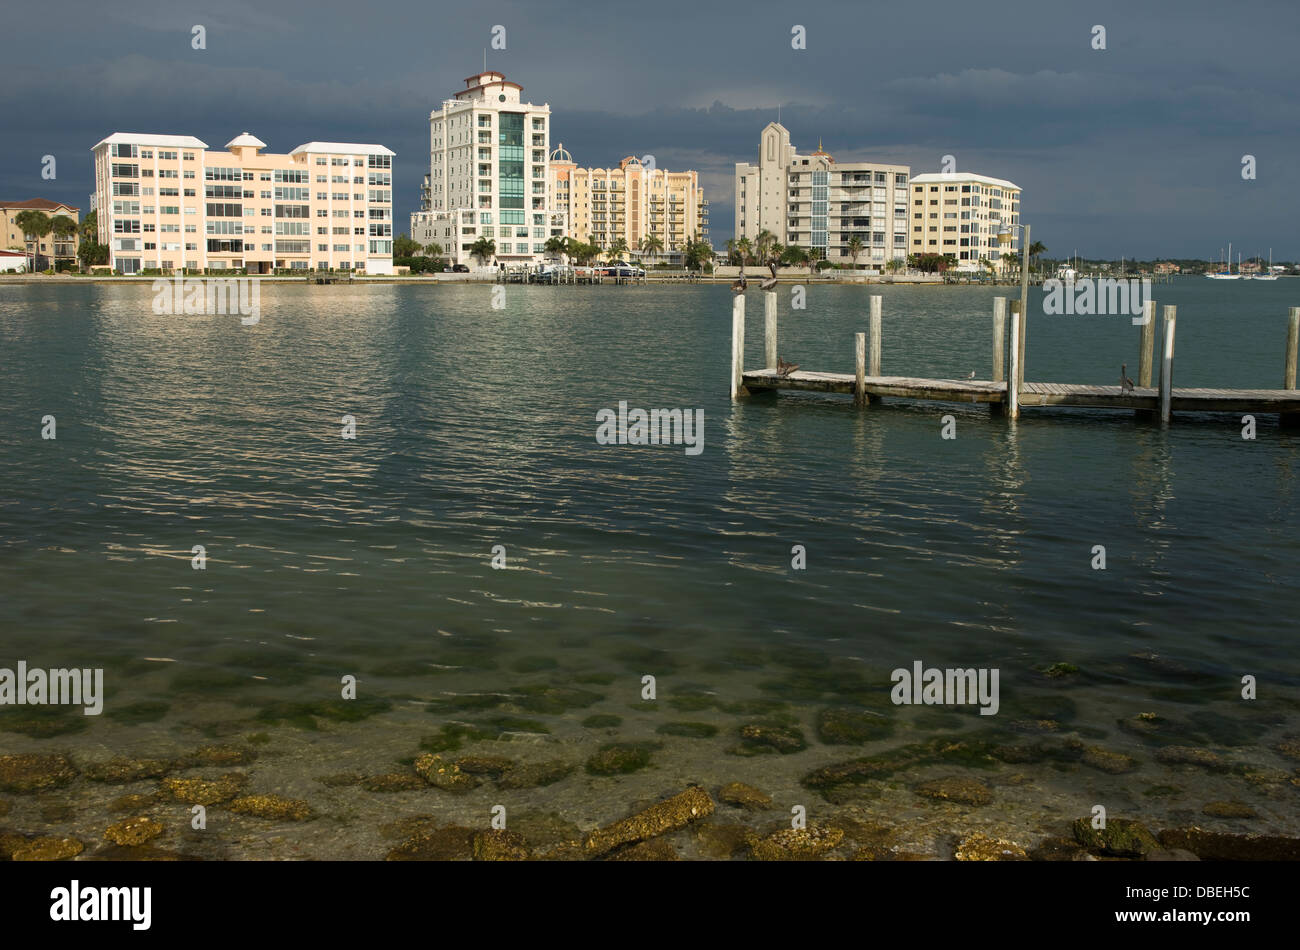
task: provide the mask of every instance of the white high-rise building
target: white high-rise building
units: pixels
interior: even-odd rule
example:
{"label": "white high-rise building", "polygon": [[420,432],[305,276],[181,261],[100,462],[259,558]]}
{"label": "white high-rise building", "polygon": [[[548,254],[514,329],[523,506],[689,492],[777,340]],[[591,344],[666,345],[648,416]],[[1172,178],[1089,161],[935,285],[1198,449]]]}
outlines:
{"label": "white high-rise building", "polygon": [[506,80],[502,73],[488,71],[465,79],[466,86],[430,114],[430,168],[422,190],[421,210],[411,215],[411,238],[421,244],[438,243],[451,263],[471,263],[471,248],[481,237],[495,242],[495,259],[482,263],[515,263],[541,260],[548,237],[564,235],[564,217],[551,213],[548,176],[550,107],[521,101],[522,85]]}
{"label": "white high-rise building", "polygon": [[769,232],[779,244],[806,247],[818,258],[845,265],[854,263],[849,241],[855,237],[862,243],[857,258],[857,266],[878,267],[892,259],[905,259],[908,251],[907,213],[909,165],[865,162],[840,163],[820,148],[807,156],[797,152],[784,125],[769,123],[761,133],[759,163],[737,163],[735,171],[735,237],[755,243],[761,230]]}

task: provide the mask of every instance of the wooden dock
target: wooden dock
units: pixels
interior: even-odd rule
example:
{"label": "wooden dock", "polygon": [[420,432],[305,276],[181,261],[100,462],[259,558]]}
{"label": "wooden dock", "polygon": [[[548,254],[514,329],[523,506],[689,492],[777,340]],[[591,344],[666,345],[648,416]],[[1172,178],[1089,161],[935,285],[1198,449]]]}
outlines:
{"label": "wooden dock", "polygon": [[1146,301],[1136,364],[1139,378],[1133,387],[1030,381],[1024,379],[1025,339],[1018,301],[1011,301],[1009,339],[1006,298],[995,298],[993,320],[992,379],[950,379],[890,376],[881,374],[882,297],[871,296],[868,330],[855,334],[855,373],[798,370],[784,375],[777,370],[777,294],[765,291],[765,368],[744,370],[745,297],[737,294],[733,302],[731,395],[733,399],[758,391],[795,390],[851,395],[859,405],[868,405],[884,398],[989,404],[991,410],[1017,419],[1023,407],[1066,407],[1084,409],[1132,410],[1168,423],[1173,412],[1279,413],[1283,424],[1300,426],[1300,392],[1297,388],[1297,350],[1300,345],[1300,307],[1290,308],[1284,358],[1283,389],[1182,388],[1173,386],[1176,307],[1164,307],[1161,357],[1158,364],[1154,358],[1156,302]]}

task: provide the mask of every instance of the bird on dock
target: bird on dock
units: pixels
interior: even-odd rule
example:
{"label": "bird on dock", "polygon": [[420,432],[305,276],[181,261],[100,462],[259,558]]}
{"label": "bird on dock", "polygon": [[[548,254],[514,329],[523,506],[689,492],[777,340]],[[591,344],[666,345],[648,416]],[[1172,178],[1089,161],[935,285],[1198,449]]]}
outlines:
{"label": "bird on dock", "polygon": [[966,378],[970,380],[975,379],[976,375],[976,371],[972,370],[967,376]]}
{"label": "bird on dock", "polygon": [[771,258],[768,262],[768,266],[771,273],[771,277],[762,281],[760,285],[762,290],[767,291],[775,289],[777,282],[777,261]]}
{"label": "bird on dock", "polygon": [[789,363],[778,357],[777,370],[778,376],[784,378],[790,375],[799,368],[798,364]]}
{"label": "bird on dock", "polygon": [[731,287],[732,293],[738,295],[744,293],[747,287],[747,279],[744,272],[744,266],[742,261],[739,273],[738,278],[732,282]]}
{"label": "bird on dock", "polygon": [[1121,369],[1121,393],[1131,393],[1134,389],[1134,382],[1131,378],[1127,376],[1126,368],[1126,364],[1122,364]]}

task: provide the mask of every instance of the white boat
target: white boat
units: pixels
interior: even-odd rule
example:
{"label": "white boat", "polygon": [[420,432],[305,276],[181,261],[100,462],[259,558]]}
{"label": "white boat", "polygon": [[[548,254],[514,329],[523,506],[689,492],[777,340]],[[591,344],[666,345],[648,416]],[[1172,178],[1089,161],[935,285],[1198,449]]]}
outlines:
{"label": "white boat", "polygon": [[1278,279],[1277,275],[1273,272],[1272,257],[1272,252],[1270,247],[1269,264],[1266,274],[1256,274],[1253,279],[1267,281],[1275,281]]}
{"label": "white boat", "polygon": [[1213,273],[1207,273],[1205,278],[1220,280],[1239,280],[1241,277],[1240,273],[1234,274],[1231,271],[1231,242],[1228,248],[1228,253],[1226,269],[1222,271]]}

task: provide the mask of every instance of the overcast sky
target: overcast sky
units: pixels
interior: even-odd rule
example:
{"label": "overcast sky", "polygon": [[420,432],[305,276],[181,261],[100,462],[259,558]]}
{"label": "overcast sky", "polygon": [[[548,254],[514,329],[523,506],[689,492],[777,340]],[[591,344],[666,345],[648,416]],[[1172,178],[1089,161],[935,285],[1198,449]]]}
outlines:
{"label": "overcast sky", "polygon": [[[395,229],[406,230],[428,162],[428,113],[479,70],[495,24],[506,27],[506,50],[487,50],[487,65],[524,85],[524,97],[553,109],[552,144],[563,142],[580,164],[609,166],[628,154],[654,154],[659,167],[699,169],[711,204],[711,239],[719,249],[732,234],[733,163],[756,158],[760,129],[778,113],[802,151],[823,147],[839,160],[877,159],[910,164],[913,174],[938,170],[943,154],[954,154],[958,168],[1010,179],[1025,188],[1021,215],[1052,255],[1216,257],[1231,239],[1235,251],[1299,259],[1297,188],[1300,184],[1300,111],[1294,90],[1300,70],[1300,6],[1295,0],[1047,3],[1042,2],[930,0],[922,4],[826,0],[814,4],[663,2],[387,2],[375,5],[326,0],[290,5],[263,0],[15,3],[4,10],[5,81],[0,86],[0,199],[55,198],[86,208],[93,185],[90,148],[111,131],[191,134],[218,148],[241,131],[251,131],[280,153],[309,140],[379,142],[395,150]],[[56,156],[57,179],[41,180],[41,160]],[[793,25],[806,27],[807,49],[791,49]],[[191,49],[193,25],[206,27],[206,50]],[[1257,179],[1242,180],[1242,156],[1255,156]],[[1092,49],[1093,26],[1106,27],[1106,50]]]}

